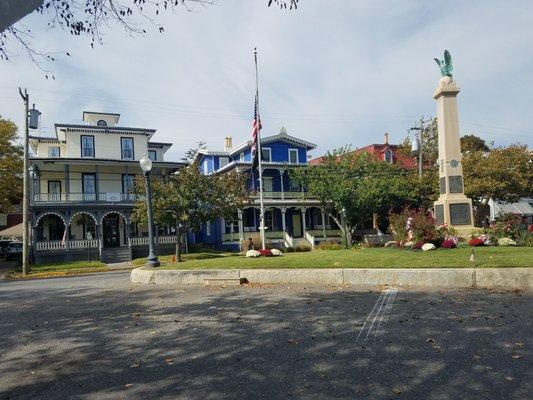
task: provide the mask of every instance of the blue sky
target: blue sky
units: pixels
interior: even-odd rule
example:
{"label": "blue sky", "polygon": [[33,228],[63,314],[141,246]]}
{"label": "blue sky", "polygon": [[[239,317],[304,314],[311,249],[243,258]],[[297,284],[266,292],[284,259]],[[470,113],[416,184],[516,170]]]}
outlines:
{"label": "blue sky", "polygon": [[[249,138],[255,86],[252,51],[255,45],[259,50],[260,93],[263,135],[276,134],[283,125],[289,133],[319,145],[314,155],[348,144],[358,147],[383,141],[383,132],[389,132],[392,142],[402,141],[408,129],[422,116],[434,116],[436,108],[432,95],[440,76],[432,57],[442,57],[443,49],[449,49],[454,59],[455,78],[462,90],[458,97],[461,134],[474,133],[499,145],[517,142],[533,145],[532,93],[533,83],[533,3],[529,1],[343,1],[301,0],[299,10],[290,12],[266,7],[267,1],[219,0],[217,5],[163,16],[159,21],[165,26],[165,33],[159,34],[156,26],[150,26],[147,37],[130,38],[118,26],[105,32],[104,45],[91,49],[88,40],[70,37],[58,30],[47,30],[45,17],[31,14],[20,22],[33,31],[33,46],[58,53],[57,61],[49,66],[55,72],[56,80],[46,80],[43,73],[30,62],[21,49],[13,45],[11,62],[0,61],[0,115],[22,124],[23,114],[17,86],[29,87],[31,99],[43,113],[41,135],[52,135],[55,122],[78,123],[83,109],[121,113],[121,125],[158,129],[154,140],[176,143],[169,152],[170,159],[177,159],[198,140],[207,140],[209,148],[222,148],[224,136],[232,136],[235,144]],[[69,51],[73,57],[61,56],[62,51]]]}

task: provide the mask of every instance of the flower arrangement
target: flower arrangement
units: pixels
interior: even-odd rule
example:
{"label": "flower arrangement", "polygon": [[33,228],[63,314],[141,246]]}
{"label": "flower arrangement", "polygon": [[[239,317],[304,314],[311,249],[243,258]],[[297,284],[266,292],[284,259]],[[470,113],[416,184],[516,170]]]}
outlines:
{"label": "flower arrangement", "polygon": [[411,249],[409,248],[412,248],[414,246],[414,242],[412,241],[407,241],[409,242],[405,242],[403,245],[403,247]]}
{"label": "flower arrangement", "polygon": [[273,256],[281,256],[282,254],[282,252],[278,249],[274,249],[276,248],[272,249],[271,248],[271,252]]}
{"label": "flower arrangement", "polygon": [[503,238],[498,239],[498,245],[501,246],[515,246],[517,245],[515,241],[512,239],[507,237],[503,237]]}
{"label": "flower arrangement", "polygon": [[435,250],[436,248],[436,246],[432,243],[427,243],[423,245],[421,249],[423,250],[421,251],[426,251]]}
{"label": "flower arrangement", "polygon": [[485,246],[485,245],[484,241],[480,238],[473,238],[468,242],[469,246],[476,247],[481,246]]}
{"label": "flower arrangement", "polygon": [[257,251],[259,252],[261,256],[268,257],[272,257],[273,255],[272,251],[269,249],[263,249],[265,250],[261,250]]}
{"label": "flower arrangement", "polygon": [[444,239],[443,243],[447,241],[449,241],[453,242],[456,248],[459,243],[459,239],[458,237],[454,235],[449,234],[445,236]]}
{"label": "flower arrangement", "polygon": [[398,247],[398,245],[396,241],[389,241],[385,243],[384,247]]}
{"label": "flower arrangement", "polygon": [[260,255],[262,254],[258,251],[254,250],[248,250],[245,256],[249,258],[254,258],[262,256]]}
{"label": "flower arrangement", "polygon": [[457,247],[457,243],[453,240],[451,239],[446,239],[442,242],[441,247],[441,248],[448,249],[454,248]]}

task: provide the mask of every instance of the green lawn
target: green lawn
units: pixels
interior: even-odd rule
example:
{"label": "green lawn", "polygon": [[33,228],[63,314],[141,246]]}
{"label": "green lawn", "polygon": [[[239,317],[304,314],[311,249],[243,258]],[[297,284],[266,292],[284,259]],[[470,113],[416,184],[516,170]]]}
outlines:
{"label": "green lawn", "polygon": [[[162,264],[161,269],[229,269],[252,268],[450,268],[473,267],[474,263],[470,261],[471,248],[461,248],[448,250],[440,249],[427,252],[388,248],[364,248],[351,250],[335,250],[300,253],[287,253],[279,257],[263,257],[251,259],[235,253],[196,253],[184,255],[185,262],[172,264],[170,256],[160,257]],[[475,249],[475,267],[533,267],[533,248],[527,247],[481,247]],[[137,265],[143,265],[146,259],[138,259],[133,262]]]}
{"label": "green lawn", "polygon": [[[59,263],[31,265],[29,274],[25,277],[39,277],[58,276],[71,275],[81,273],[106,271],[110,269],[105,264],[99,261],[86,262],[86,261]],[[6,277],[15,279],[24,277],[21,272],[19,266],[17,269],[8,273]]]}

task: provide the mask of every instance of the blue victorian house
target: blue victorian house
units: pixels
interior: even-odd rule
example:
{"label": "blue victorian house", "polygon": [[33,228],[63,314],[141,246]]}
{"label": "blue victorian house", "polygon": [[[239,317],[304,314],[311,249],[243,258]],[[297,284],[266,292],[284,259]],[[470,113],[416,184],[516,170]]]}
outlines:
{"label": "blue victorian house", "polygon": [[[265,235],[268,247],[295,247],[302,246],[313,247],[317,242],[325,240],[340,241],[341,232],[336,225],[323,210],[319,201],[308,197],[304,188],[290,178],[290,169],[308,167],[308,152],[316,148],[314,144],[287,134],[283,127],[279,134],[261,138],[261,144],[263,175],[263,194],[265,210]],[[193,161],[204,174],[222,174],[235,170],[247,173],[247,185],[252,194],[252,200],[250,204],[237,212],[232,220],[218,219],[205,224],[196,236],[196,242],[217,248],[239,250],[243,241],[259,233],[260,219],[259,188],[258,171],[252,171],[251,139],[233,148],[231,137],[226,137],[223,151],[199,150]]]}

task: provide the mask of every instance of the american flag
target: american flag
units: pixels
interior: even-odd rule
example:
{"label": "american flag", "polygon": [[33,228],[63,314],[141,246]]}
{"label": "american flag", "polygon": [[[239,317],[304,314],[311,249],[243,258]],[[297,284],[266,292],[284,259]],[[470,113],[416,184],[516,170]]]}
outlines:
{"label": "american flag", "polygon": [[252,147],[251,145],[252,153],[252,169],[257,169],[259,161],[258,152],[258,146],[259,134],[262,127],[261,124],[260,117],[258,113],[258,96],[256,93],[254,108],[254,116],[252,128]]}

